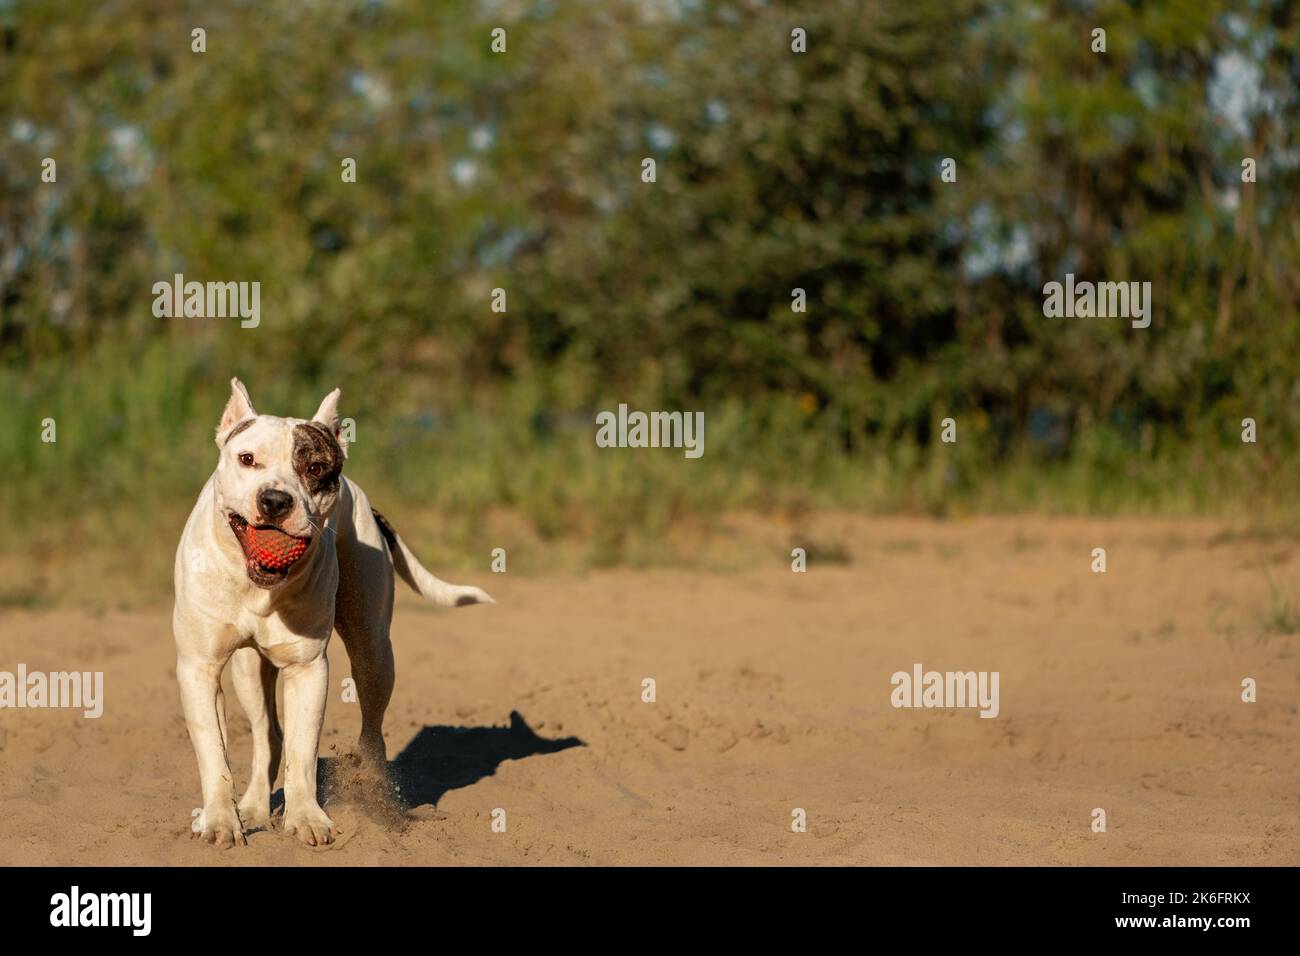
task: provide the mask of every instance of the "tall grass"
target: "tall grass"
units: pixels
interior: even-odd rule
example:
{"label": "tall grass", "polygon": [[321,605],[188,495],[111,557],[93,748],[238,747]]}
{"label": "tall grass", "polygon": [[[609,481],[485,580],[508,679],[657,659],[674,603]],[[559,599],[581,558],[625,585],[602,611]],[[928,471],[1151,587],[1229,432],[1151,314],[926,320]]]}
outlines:
{"label": "tall grass", "polygon": [[[1284,466],[1254,446],[1192,440],[1135,446],[1100,428],[1077,438],[1074,456],[1051,461],[1024,442],[999,460],[994,438],[977,415],[959,416],[958,442],[921,447],[908,439],[848,449],[831,413],[811,413],[798,396],[773,397],[760,406],[731,402],[705,408],[705,454],[694,461],[673,449],[607,450],[595,447],[594,408],[560,407],[539,381],[518,381],[459,405],[449,397],[419,400],[384,381],[291,380],[254,366],[244,377],[260,412],[309,417],[329,387],[344,387],[343,412],[357,423],[347,469],[383,510],[427,528],[437,561],[480,567],[491,546],[483,537],[489,515],[510,514],[520,520],[539,549],[578,545],[582,563],[600,565],[673,556],[657,544],[685,522],[707,531],[729,510],[795,515],[813,508],[956,515],[974,512],[1237,514],[1294,521],[1296,508],[1275,477]],[[0,600],[20,604],[68,587],[66,568],[91,568],[114,588],[134,583],[151,592],[165,591],[179,528],[218,456],[212,433],[227,397],[232,369],[214,352],[186,340],[161,339],[141,351],[106,347],[93,360],[0,370],[0,517],[8,531],[0,544],[0,565],[11,579]],[[656,407],[630,394],[611,396],[600,407]],[[53,419],[57,441],[41,441],[46,419]]]}

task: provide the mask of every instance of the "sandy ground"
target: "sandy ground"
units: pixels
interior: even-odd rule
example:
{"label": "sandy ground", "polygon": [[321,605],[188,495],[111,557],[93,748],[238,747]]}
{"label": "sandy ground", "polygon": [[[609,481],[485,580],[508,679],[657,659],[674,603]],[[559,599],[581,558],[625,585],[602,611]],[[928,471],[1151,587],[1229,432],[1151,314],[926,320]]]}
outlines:
{"label": "sandy ground", "polygon": [[[790,572],[790,529],[775,531],[764,569],[730,574],[669,570],[599,572],[581,576],[480,575],[501,604],[442,612],[401,598],[393,626],[399,679],[385,727],[389,752],[411,810],[394,818],[343,793],[326,804],[344,834],[335,847],[311,850],[276,831],[253,833],[246,848],[220,851],[190,840],[191,809],[198,805],[198,777],[175,689],[169,606],[132,612],[8,611],[0,615],[0,670],[103,670],[106,712],[96,721],[67,710],[0,710],[0,864],[332,865],[369,864],[1300,864],[1299,637],[1269,626],[1273,581],[1283,593],[1300,594],[1300,558],[1294,538],[1239,534],[1214,523],[1003,519],[940,522],[823,517],[815,534],[839,543],[801,575]],[[998,670],[1002,713],[983,720],[972,710],[894,709],[889,676],[918,662],[937,670]],[[360,725],[357,707],[340,699],[348,659],[335,638],[322,757],[348,752]],[[228,692],[236,784],[248,779],[249,728]],[[1093,547],[1107,547],[1108,573],[1090,573]],[[1258,703],[1240,701],[1242,678],[1258,680]],[[1107,833],[1090,831],[1095,806],[1108,813]],[[657,702],[641,702],[642,680],[657,681]],[[794,807],[807,813],[807,833],[791,832]],[[506,810],[506,833],[490,828],[494,807]]]}

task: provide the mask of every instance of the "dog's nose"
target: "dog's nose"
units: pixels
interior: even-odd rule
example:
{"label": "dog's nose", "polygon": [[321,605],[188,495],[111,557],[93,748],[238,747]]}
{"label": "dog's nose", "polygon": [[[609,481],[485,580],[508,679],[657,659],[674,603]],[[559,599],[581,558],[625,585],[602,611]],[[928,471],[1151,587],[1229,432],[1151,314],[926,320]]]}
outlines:
{"label": "dog's nose", "polygon": [[265,519],[273,520],[284,516],[292,510],[295,501],[291,494],[277,489],[268,488],[260,491],[257,498],[258,508]]}

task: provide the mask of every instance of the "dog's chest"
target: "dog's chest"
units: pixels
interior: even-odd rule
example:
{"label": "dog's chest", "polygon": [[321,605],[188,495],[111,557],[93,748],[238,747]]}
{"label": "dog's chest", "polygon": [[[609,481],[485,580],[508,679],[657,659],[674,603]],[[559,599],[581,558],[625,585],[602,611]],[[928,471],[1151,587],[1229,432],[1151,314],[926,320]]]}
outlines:
{"label": "dog's chest", "polygon": [[282,667],[311,660],[319,656],[321,638],[294,633],[276,613],[265,617],[249,610],[242,610],[236,623],[236,631],[244,641],[252,641],[266,658],[278,667]]}

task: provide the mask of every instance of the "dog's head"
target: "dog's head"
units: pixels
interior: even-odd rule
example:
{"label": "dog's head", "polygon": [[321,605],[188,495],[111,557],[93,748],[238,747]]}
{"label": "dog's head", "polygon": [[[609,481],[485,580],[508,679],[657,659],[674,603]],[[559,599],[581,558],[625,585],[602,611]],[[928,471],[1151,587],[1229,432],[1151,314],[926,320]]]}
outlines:
{"label": "dog's head", "polygon": [[215,434],[220,453],[215,482],[217,511],[243,550],[248,578],[259,587],[270,588],[284,581],[319,537],[338,497],[346,447],[338,414],[339,389],[327,395],[311,420],[257,414],[240,380],[232,379],[232,392]]}

